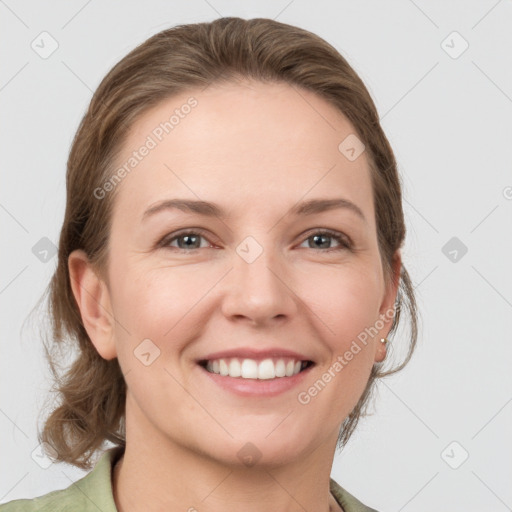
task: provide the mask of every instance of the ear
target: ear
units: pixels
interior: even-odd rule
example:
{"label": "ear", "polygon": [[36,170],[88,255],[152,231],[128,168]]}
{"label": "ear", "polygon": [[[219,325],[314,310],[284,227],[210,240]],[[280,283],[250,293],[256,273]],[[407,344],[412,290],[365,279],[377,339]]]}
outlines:
{"label": "ear", "polygon": [[78,305],[83,323],[89,337],[98,352],[104,359],[109,360],[117,357],[114,333],[115,322],[112,310],[109,290],[106,284],[97,274],[93,268],[84,250],[75,250],[68,257],[68,267],[73,294]]}
{"label": "ear", "polygon": [[[375,362],[381,362],[385,359],[387,351],[386,344],[381,342],[380,340],[387,337],[391,327],[395,313],[395,303],[398,291],[400,280],[400,276],[402,263],[400,250],[397,250],[393,256],[392,269],[392,278],[387,284],[381,305],[379,311],[379,320],[377,320],[379,329],[375,346]],[[383,324],[381,328],[381,323]]]}

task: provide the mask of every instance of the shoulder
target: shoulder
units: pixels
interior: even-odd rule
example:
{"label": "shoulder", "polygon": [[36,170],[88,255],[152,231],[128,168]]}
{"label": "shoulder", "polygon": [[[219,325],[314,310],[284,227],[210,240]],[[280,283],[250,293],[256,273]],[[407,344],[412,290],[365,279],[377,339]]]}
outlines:
{"label": "shoulder", "polygon": [[86,504],[80,495],[78,495],[71,486],[68,488],[51,492],[42,496],[30,499],[17,499],[0,505],[0,512],[63,512],[69,510],[90,510],[84,507]]}
{"label": "shoulder", "polygon": [[18,499],[0,505],[0,512],[63,512],[71,510],[89,511],[116,512],[115,503],[113,499],[111,475],[112,466],[122,452],[123,447],[115,447],[105,451],[91,472],[64,489],[52,491],[44,495],[30,499]]}
{"label": "shoulder", "polygon": [[378,511],[365,505],[337,483],[336,481],[331,478],[330,481],[330,490],[333,495],[337,501],[343,508],[344,512],[378,512]]}

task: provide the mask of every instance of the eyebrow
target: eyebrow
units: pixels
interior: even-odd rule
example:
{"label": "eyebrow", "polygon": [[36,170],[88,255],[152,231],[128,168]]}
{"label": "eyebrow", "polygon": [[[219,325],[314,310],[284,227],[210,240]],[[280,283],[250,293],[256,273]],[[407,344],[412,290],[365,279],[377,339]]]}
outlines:
{"label": "eyebrow", "polygon": [[[177,199],[168,199],[157,203],[146,210],[143,215],[142,221],[155,214],[162,211],[177,209],[186,212],[194,213],[210,217],[214,216],[223,219],[228,217],[227,212],[218,205],[210,202],[199,200]],[[354,213],[366,222],[366,219],[362,211],[357,205],[346,199],[340,198],[332,199],[313,199],[301,202],[292,207],[287,214],[298,216],[301,215],[307,216],[337,209],[346,209]]]}

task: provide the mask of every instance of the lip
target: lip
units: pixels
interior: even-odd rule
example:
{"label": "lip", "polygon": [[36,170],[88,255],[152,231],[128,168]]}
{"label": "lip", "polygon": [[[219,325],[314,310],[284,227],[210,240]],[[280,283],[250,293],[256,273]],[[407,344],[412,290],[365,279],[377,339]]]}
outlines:
{"label": "lip", "polygon": [[279,395],[296,387],[309,375],[309,372],[317,365],[313,364],[292,377],[280,377],[272,379],[249,379],[230,377],[208,372],[203,366],[198,365],[199,371],[201,372],[214,383],[223,389],[239,396],[248,397],[270,397]]}
{"label": "lip", "polygon": [[257,350],[250,348],[238,348],[211,353],[195,361],[198,363],[204,362],[210,360],[233,358],[237,357],[241,359],[245,358],[260,361],[269,358],[291,358],[302,361],[310,361],[314,363],[316,361],[305,355],[286,349],[277,348],[262,350]]}

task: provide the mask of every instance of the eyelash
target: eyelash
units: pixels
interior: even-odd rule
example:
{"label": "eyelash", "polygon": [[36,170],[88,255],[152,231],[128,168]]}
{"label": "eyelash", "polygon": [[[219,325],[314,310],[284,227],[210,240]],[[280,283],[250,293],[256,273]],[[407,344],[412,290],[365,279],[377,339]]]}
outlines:
{"label": "eyelash", "polygon": [[[196,228],[177,232],[166,236],[157,243],[157,248],[168,248],[181,253],[194,253],[199,250],[205,248],[200,248],[184,249],[176,247],[170,247],[170,243],[179,238],[186,235],[199,235],[205,239],[208,240],[206,232],[200,228]],[[341,233],[326,229],[311,232],[303,239],[305,241],[315,235],[326,235],[337,241],[341,245],[338,247],[327,249],[311,249],[317,252],[333,252],[345,250],[352,250],[353,245],[349,237]]]}

